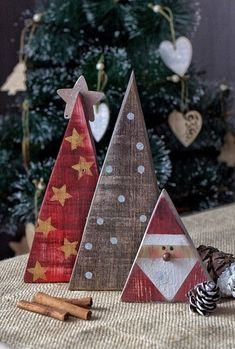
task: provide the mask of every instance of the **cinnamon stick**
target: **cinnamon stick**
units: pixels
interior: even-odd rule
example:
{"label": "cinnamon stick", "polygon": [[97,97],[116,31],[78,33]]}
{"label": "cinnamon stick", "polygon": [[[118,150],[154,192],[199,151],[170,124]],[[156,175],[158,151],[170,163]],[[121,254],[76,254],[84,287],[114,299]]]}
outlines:
{"label": "cinnamon stick", "polygon": [[22,300],[17,303],[17,307],[24,310],[40,314],[47,316],[63,321],[68,317],[68,312],[46,305],[39,304],[35,302],[30,302],[23,300]]}
{"label": "cinnamon stick", "polygon": [[86,320],[90,318],[92,313],[89,309],[86,309],[67,302],[48,295],[42,292],[38,292],[33,298],[33,301],[41,304],[59,309],[72,315],[78,318]]}
{"label": "cinnamon stick", "polygon": [[57,297],[53,297],[56,299],[62,300],[69,303],[85,308],[91,308],[91,307],[93,303],[92,297],[76,298],[71,298]]}

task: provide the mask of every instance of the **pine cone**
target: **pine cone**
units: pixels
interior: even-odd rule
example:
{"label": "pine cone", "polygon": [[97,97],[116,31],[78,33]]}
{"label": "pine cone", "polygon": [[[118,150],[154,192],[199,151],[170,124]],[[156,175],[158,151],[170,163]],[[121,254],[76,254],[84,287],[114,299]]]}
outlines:
{"label": "pine cone", "polygon": [[227,297],[231,297],[231,296],[235,298],[235,263],[232,264],[226,268],[226,270],[222,272],[222,273],[218,279],[217,284],[221,291],[222,295]]}
{"label": "pine cone", "polygon": [[187,295],[189,300],[190,306],[190,310],[195,313],[197,313],[204,316],[207,316],[216,309],[216,304],[219,300],[221,296],[220,295],[220,291],[216,284],[212,281],[208,281],[197,285],[191,290],[189,291]]}
{"label": "pine cone", "polygon": [[207,270],[210,275],[215,282],[217,282],[217,280],[223,271],[229,266],[233,263],[235,262],[235,259],[232,254],[223,252],[211,246],[207,246],[201,245],[197,248],[199,254],[201,257],[207,268]]}

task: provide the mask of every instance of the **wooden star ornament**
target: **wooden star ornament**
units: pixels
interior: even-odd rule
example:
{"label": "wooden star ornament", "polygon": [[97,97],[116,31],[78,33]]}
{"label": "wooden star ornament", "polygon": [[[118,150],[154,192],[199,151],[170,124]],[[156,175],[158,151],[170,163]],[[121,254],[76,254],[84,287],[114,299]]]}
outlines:
{"label": "wooden star ornament", "polygon": [[101,92],[93,91],[89,91],[88,88],[86,81],[84,77],[85,76],[80,76],[73,88],[61,89],[57,90],[58,95],[66,102],[66,105],[64,113],[64,117],[67,119],[71,118],[71,117],[74,107],[78,95],[79,93],[82,97],[83,103],[84,110],[85,108],[85,113],[90,121],[94,121],[94,115],[93,106],[99,102],[103,97],[104,99],[104,94]]}

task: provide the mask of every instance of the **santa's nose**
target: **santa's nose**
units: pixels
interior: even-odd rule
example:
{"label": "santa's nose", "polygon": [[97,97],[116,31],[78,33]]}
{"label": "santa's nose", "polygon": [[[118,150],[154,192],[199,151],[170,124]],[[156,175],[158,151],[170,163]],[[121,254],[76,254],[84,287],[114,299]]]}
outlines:
{"label": "santa's nose", "polygon": [[164,261],[170,261],[171,257],[171,254],[169,252],[165,252],[167,253],[164,253],[162,257]]}

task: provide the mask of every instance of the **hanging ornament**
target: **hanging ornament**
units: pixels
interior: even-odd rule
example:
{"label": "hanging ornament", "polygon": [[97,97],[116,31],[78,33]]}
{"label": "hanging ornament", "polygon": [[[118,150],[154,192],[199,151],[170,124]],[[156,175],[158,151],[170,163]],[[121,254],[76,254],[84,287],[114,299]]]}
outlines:
{"label": "hanging ornament", "polygon": [[31,41],[36,28],[41,21],[43,13],[36,13],[32,19],[25,20],[25,25],[21,33],[20,41],[19,60],[13,70],[7,78],[3,85],[0,88],[1,92],[6,92],[10,95],[14,95],[18,92],[26,91],[26,65],[27,57],[25,53],[25,40],[26,34],[28,34],[27,38],[27,44],[29,45]]}
{"label": "hanging ornament", "polygon": [[180,76],[184,76],[184,75],[187,71],[191,63],[192,57],[192,45],[190,41],[190,40],[185,37],[181,36],[183,37],[180,37],[173,43],[169,41],[164,41],[160,44],[159,51],[161,57],[166,66],[172,70],[172,71]]}
{"label": "hanging ornament", "polygon": [[25,85],[26,79],[26,68],[25,63],[26,62],[22,61],[17,63],[17,64],[13,69],[13,70],[7,78],[3,85],[1,87],[1,91],[3,92],[7,92],[9,96],[10,95],[14,95],[18,92],[25,91],[26,89],[26,83]]}
{"label": "hanging ornament", "polygon": [[[102,101],[104,102],[98,104],[93,107],[94,109],[94,114],[95,118],[93,122],[90,122],[91,131],[94,138],[96,142],[99,142],[103,137],[107,130],[109,124],[110,118],[110,111],[108,106],[106,102]],[[97,91],[99,91],[103,92],[108,80],[107,74],[106,74],[105,70],[104,59],[103,55],[102,55],[96,65],[96,68],[98,72],[97,79]]]}
{"label": "hanging ornament", "polygon": [[160,44],[159,48],[159,52],[162,59],[166,66],[170,69],[175,73],[182,77],[187,71],[192,59],[192,46],[190,40],[183,36],[176,39],[175,34],[174,23],[174,19],[173,14],[170,8],[166,6],[156,5],[150,4],[149,7],[152,8],[153,12],[161,15],[168,21],[172,41],[164,41]]}
{"label": "hanging ornament", "polygon": [[224,162],[230,167],[235,167],[235,136],[231,133],[233,132],[229,132],[225,135],[224,140],[224,144],[221,149],[220,155],[218,157],[218,161],[223,162]]}
{"label": "hanging ornament", "polygon": [[202,117],[200,113],[198,111],[194,110],[189,111],[185,113],[180,112],[175,110],[169,115],[168,120],[169,125],[172,131],[179,141],[186,147],[187,147],[193,143],[193,142],[197,137],[202,127]]}
{"label": "hanging ornament", "polygon": [[110,117],[110,113],[108,105],[105,103],[103,102],[93,107],[94,109],[95,120],[92,122],[90,122],[90,125],[93,136],[96,142],[99,142],[105,134],[109,124]]}

